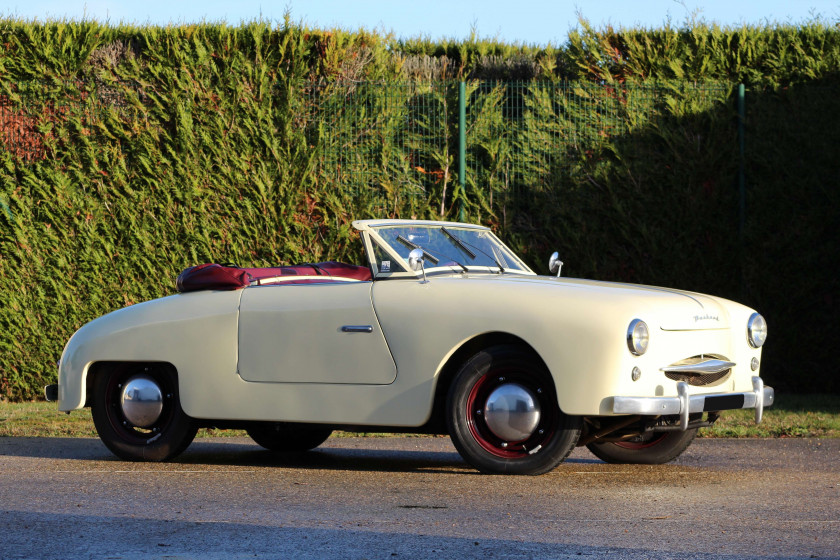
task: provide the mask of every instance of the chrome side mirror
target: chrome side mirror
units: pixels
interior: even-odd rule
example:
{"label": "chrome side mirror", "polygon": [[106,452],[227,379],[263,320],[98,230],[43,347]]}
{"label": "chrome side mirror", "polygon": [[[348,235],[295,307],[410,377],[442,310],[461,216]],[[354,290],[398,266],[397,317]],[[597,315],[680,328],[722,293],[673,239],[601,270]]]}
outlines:
{"label": "chrome side mirror", "polygon": [[556,273],[556,277],[560,277],[563,264],[565,264],[559,258],[559,252],[555,252],[550,256],[549,263],[549,269],[551,273]]}
{"label": "chrome side mirror", "polygon": [[425,259],[423,250],[419,248],[414,248],[416,249],[411,250],[408,257],[408,263],[411,270],[415,272],[419,271],[423,271],[423,283],[427,282],[426,278],[424,265]]}

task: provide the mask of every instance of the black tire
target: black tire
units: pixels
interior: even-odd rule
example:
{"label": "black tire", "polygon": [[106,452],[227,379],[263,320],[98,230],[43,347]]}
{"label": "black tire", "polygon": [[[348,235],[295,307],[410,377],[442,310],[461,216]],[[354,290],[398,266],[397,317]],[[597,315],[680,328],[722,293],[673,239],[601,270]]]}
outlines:
{"label": "black tire", "polygon": [[[553,380],[542,362],[532,354],[514,346],[503,345],[491,347],[476,354],[461,367],[449,390],[446,409],[448,430],[453,443],[463,458],[480,471],[489,474],[509,474],[538,475],[552,470],[564,460],[575,446],[580,435],[582,422],[580,418],[566,415],[559,409]],[[484,417],[484,405],[493,391],[506,384],[518,385],[527,389],[537,401],[540,409],[538,424],[531,435],[520,441],[504,441],[490,429]]]}
{"label": "black tire", "polygon": [[256,443],[264,448],[274,452],[285,452],[294,453],[307,451],[317,447],[329,438],[333,431],[331,428],[315,425],[291,423],[267,423],[253,424],[246,429],[248,434]]}
{"label": "black tire", "polygon": [[697,434],[697,429],[691,429],[683,431],[656,432],[621,442],[588,443],[587,447],[595,456],[608,463],[631,464],[662,464],[670,462],[682,454],[691,443]]}
{"label": "black tire", "polygon": [[[99,372],[94,380],[93,391],[92,416],[97,431],[104,444],[119,458],[131,461],[165,461],[173,458],[185,450],[193,440],[197,431],[196,423],[181,410],[176,372],[171,365],[157,363],[127,363],[118,366],[112,370]],[[160,387],[164,397],[162,413],[152,426],[140,428],[131,424],[123,414],[120,404],[120,394],[124,384],[136,375],[144,375],[152,378]]]}

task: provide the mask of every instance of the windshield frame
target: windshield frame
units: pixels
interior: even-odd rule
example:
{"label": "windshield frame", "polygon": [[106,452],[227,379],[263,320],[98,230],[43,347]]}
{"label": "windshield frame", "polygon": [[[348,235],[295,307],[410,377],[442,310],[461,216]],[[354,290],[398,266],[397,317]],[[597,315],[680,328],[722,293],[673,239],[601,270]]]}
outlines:
{"label": "windshield frame", "polygon": [[[382,234],[384,230],[427,229],[430,233],[439,231],[441,236],[448,237],[441,228],[446,228],[449,234],[458,236],[458,232],[480,231],[490,244],[493,251],[488,253],[466,241],[467,246],[476,249],[486,257],[505,266],[501,269],[496,264],[488,265],[470,264],[455,243],[451,244],[452,250],[436,264],[427,258],[424,267],[427,275],[446,274],[503,274],[536,275],[528,266],[487,227],[461,223],[403,220],[372,220],[353,223],[361,231],[370,267],[376,279],[405,278],[416,278],[422,276],[422,271],[415,272],[410,269],[407,259]],[[376,256],[377,250],[379,254],[388,257],[396,266],[389,262],[387,270],[383,270]],[[436,255],[438,251],[430,251]]]}

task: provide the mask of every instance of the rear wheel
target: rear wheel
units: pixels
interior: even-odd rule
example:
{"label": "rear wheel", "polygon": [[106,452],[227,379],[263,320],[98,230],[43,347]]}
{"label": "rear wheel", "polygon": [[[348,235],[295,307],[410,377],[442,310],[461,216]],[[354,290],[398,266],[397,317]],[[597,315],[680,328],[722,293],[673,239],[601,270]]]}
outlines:
{"label": "rear wheel", "polygon": [[590,443],[586,446],[595,456],[609,463],[649,464],[662,464],[672,461],[685,451],[697,434],[697,428],[684,431],[655,432],[641,435],[626,441],[616,442]]}
{"label": "rear wheel", "polygon": [[288,423],[261,423],[249,426],[246,430],[249,436],[259,445],[269,450],[277,452],[303,452],[319,446],[331,435],[333,429],[315,425]]}
{"label": "rear wheel", "polygon": [[537,475],[550,471],[566,458],[574,447],[580,435],[581,422],[579,418],[565,415],[559,408],[552,378],[540,360],[517,346],[493,346],[477,353],[461,367],[450,388],[447,403],[447,422],[450,436],[456,448],[465,460],[482,472]]}
{"label": "rear wheel", "polygon": [[156,363],[128,363],[119,365],[115,369],[98,373],[94,381],[93,390],[92,417],[99,436],[108,449],[121,459],[133,461],[164,461],[172,458],[184,451],[194,438],[197,430],[195,422],[182,411],[180,404],[176,373],[172,365]]}

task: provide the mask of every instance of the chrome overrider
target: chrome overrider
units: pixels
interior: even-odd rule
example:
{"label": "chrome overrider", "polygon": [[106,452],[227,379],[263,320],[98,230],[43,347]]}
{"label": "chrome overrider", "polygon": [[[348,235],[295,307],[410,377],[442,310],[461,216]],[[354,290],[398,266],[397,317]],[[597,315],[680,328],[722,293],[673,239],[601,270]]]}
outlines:
{"label": "chrome overrider", "polygon": [[761,423],[764,408],[772,405],[774,401],[774,391],[772,387],[765,387],[761,378],[753,375],[752,379],[753,391],[689,395],[689,384],[682,382],[677,383],[678,397],[629,397],[619,396],[613,397],[613,412],[617,414],[630,414],[648,416],[678,415],[680,419],[680,429],[685,430],[689,427],[689,414],[734,409],[751,408],[755,409],[755,423]]}

